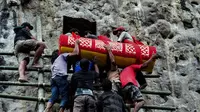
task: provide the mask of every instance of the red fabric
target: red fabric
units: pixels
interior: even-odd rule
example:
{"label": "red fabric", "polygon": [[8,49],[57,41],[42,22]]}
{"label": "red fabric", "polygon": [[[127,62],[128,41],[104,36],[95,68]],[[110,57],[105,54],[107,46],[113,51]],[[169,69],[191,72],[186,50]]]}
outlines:
{"label": "red fabric", "polygon": [[104,41],[111,41],[107,36],[101,35],[97,37],[99,38],[97,39]]}
{"label": "red fabric", "polygon": [[108,41],[111,41],[107,36],[101,35],[97,37],[99,38],[97,39],[101,40],[106,44],[108,44]]}
{"label": "red fabric", "polygon": [[76,39],[80,38],[80,36],[73,32],[72,31],[72,36]]}
{"label": "red fabric", "polygon": [[[74,36],[76,37],[70,36],[69,36],[62,34],[59,39],[59,48],[60,52],[62,52],[60,48],[63,47],[67,47],[74,48],[74,43],[77,37],[81,41],[80,45],[80,49],[82,49],[86,50],[100,53],[104,54],[108,53],[107,52],[103,46],[106,44],[110,44],[112,47],[112,51],[115,57],[116,56],[121,56],[125,58],[135,58],[140,61],[137,62],[141,62],[141,60],[147,60],[151,57],[153,52],[156,53],[156,48],[152,46],[140,45],[134,44],[133,42],[131,43],[124,43],[114,42],[110,41],[105,35],[105,39],[103,36],[100,36],[101,40],[85,38]],[[107,39],[109,41],[106,41]],[[105,41],[103,41],[104,39]]]}
{"label": "red fabric", "polygon": [[141,50],[139,46],[135,46],[136,50],[136,55],[137,53],[136,57],[137,61],[136,59],[136,64],[141,64],[142,63],[142,59]]}
{"label": "red fabric", "polygon": [[136,71],[139,70],[140,70],[140,69],[142,65],[143,64],[137,65],[138,64],[133,64],[129,66],[125,68],[124,68],[120,74],[120,79],[122,86],[122,88],[126,86],[128,83],[132,83],[136,86],[138,87],[139,86],[137,81],[136,78]]}
{"label": "red fabric", "polygon": [[133,42],[127,39],[125,39],[124,38],[123,43],[133,43],[139,45],[145,45],[143,43],[138,40],[133,36],[132,35]]}
{"label": "red fabric", "polygon": [[116,35],[118,31],[125,31],[125,28],[121,26],[113,30],[113,34]]}
{"label": "red fabric", "polygon": [[133,43],[136,44],[133,42],[128,39],[124,39],[123,42],[124,43]]}
{"label": "red fabric", "polygon": [[[138,40],[133,36],[132,35],[133,42],[127,39],[125,39],[124,38],[123,43],[130,43],[136,45],[137,45],[136,48],[136,54],[140,54],[141,50],[138,45],[145,45],[143,43]],[[136,57],[137,61],[136,63],[138,64],[142,63],[142,56],[141,55],[137,55],[137,59]]]}
{"label": "red fabric", "polygon": [[135,41],[133,42],[139,45],[145,45],[143,43],[138,40],[133,36],[132,35],[132,39]]}
{"label": "red fabric", "polygon": [[125,28],[121,26],[117,28],[112,31],[125,31]]}
{"label": "red fabric", "polygon": [[[129,43],[135,45],[136,49],[136,54],[141,54],[141,50],[138,45],[145,45],[143,43],[138,40],[133,36],[132,35],[133,42],[127,39],[125,39],[124,38],[123,43]],[[135,63],[139,64],[142,63],[142,56],[140,55],[136,55],[137,57],[136,56],[137,62]]]}

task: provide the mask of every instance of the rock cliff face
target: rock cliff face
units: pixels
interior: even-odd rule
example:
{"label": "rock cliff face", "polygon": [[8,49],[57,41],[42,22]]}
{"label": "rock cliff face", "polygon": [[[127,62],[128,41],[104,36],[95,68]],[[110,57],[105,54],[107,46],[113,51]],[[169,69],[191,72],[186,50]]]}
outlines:
{"label": "rock cliff face", "polygon": [[[59,36],[62,32],[63,24],[63,16],[66,16],[80,18],[84,18],[90,21],[97,21],[97,34],[107,31],[111,31],[112,27],[123,26],[129,31],[129,33],[136,36],[136,38],[147,44],[156,46],[158,51],[162,58],[157,60],[154,70],[152,74],[162,76],[158,79],[147,79],[148,83],[146,90],[167,90],[173,93],[169,96],[161,96],[145,95],[146,103],[148,104],[163,105],[169,105],[177,107],[177,112],[200,112],[200,31],[200,0],[20,0],[20,6],[10,6],[9,1],[1,0],[0,4],[0,52],[13,52],[13,42],[14,36],[13,27],[25,21],[30,22],[34,27],[32,34],[36,36],[38,35],[36,27],[37,23],[37,17],[41,17],[42,37],[46,43],[48,48],[45,53],[50,54],[53,50],[58,48],[58,43],[57,41]],[[0,98],[0,112],[35,112],[37,108],[37,103],[31,102]],[[16,95],[37,96],[37,88],[30,87],[2,86],[0,84],[0,92],[10,94]],[[8,71],[2,70],[0,73],[0,81],[16,81],[18,77],[17,71]],[[8,66],[17,66],[17,62],[15,56],[0,56],[0,64]],[[38,76],[36,72],[29,72],[28,74],[30,82],[37,82]],[[165,112],[162,110],[140,110],[147,112]],[[45,82],[49,82],[50,74],[45,74]],[[113,40],[117,39],[110,33]],[[49,60],[44,61],[49,64]]]}

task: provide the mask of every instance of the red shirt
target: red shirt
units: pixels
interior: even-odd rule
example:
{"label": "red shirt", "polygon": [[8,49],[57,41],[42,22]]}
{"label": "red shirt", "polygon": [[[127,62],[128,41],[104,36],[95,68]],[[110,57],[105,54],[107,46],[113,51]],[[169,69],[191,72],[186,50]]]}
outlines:
{"label": "red shirt", "polygon": [[133,64],[129,66],[125,68],[124,68],[120,74],[120,79],[122,86],[122,88],[126,86],[128,83],[132,83],[136,86],[138,86],[138,83],[136,79],[136,71],[139,70],[140,70],[140,69],[142,65],[142,64],[137,65],[139,64]]}

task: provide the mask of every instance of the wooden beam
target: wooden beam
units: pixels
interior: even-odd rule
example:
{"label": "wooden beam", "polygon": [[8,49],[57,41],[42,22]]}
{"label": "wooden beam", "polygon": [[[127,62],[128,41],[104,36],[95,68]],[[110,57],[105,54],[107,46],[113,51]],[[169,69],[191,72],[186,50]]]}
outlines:
{"label": "wooden beam", "polygon": [[[27,71],[33,71],[46,72],[52,72],[50,71],[52,70],[48,69],[34,68],[28,68]],[[0,70],[18,70],[18,67],[8,66],[0,66]]]}
{"label": "wooden beam", "polygon": [[[13,95],[7,94],[0,94],[0,97],[3,98],[15,99],[22,100],[32,101],[47,102],[48,100],[48,98],[40,98],[36,97],[24,96]],[[165,106],[151,105],[145,105],[141,108],[148,109],[153,109],[164,110],[168,110],[175,111],[176,109],[176,107],[170,106]],[[127,107],[132,108],[135,106],[131,104],[126,104]]]}
{"label": "wooden beam", "polygon": [[0,85],[4,85],[17,86],[29,86],[42,87],[50,87],[50,84],[48,83],[22,83],[18,82],[4,81],[0,81]]}
{"label": "wooden beam", "polygon": [[169,91],[151,91],[145,90],[141,90],[141,93],[146,94],[159,95],[171,95],[171,92]]}
{"label": "wooden beam", "polygon": [[[18,70],[18,67],[10,66],[0,66],[0,70]],[[36,71],[47,72],[51,72],[51,70],[49,69],[44,69],[32,68],[28,68],[27,71]],[[157,75],[144,75],[145,78],[158,78],[161,76]],[[73,73],[73,70],[69,70],[68,73]]]}
{"label": "wooden beam", "polygon": [[[141,108],[148,109],[153,109],[164,110],[168,110],[175,111],[176,109],[176,107],[170,106],[165,106],[151,105],[145,105]],[[132,108],[135,106],[131,104],[126,104],[127,107]]]}
{"label": "wooden beam", "polygon": [[[12,52],[0,52],[0,55],[5,55],[12,56],[16,55]],[[47,58],[51,58],[51,55],[42,55],[42,57]],[[35,55],[31,54],[32,57]]]}
{"label": "wooden beam", "polygon": [[41,98],[26,96],[20,96],[16,95],[4,94],[0,94],[0,97],[3,98],[15,99],[22,100],[33,101],[46,102],[49,100],[46,98]]}

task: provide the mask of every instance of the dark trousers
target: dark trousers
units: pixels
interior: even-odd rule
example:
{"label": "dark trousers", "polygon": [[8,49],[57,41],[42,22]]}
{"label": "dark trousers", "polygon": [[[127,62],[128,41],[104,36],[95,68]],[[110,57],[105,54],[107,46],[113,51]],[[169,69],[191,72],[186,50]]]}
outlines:
{"label": "dark trousers", "polygon": [[67,80],[67,76],[57,76],[52,79],[51,80],[51,89],[52,95],[49,101],[50,102],[54,104],[55,102],[59,97],[59,95],[61,96],[61,100],[60,107],[65,107],[68,101],[68,87],[69,85]]}
{"label": "dark trousers", "polygon": [[73,112],[96,112],[96,103],[94,97],[93,97],[89,95],[81,95],[77,96],[74,100],[74,103]]}

